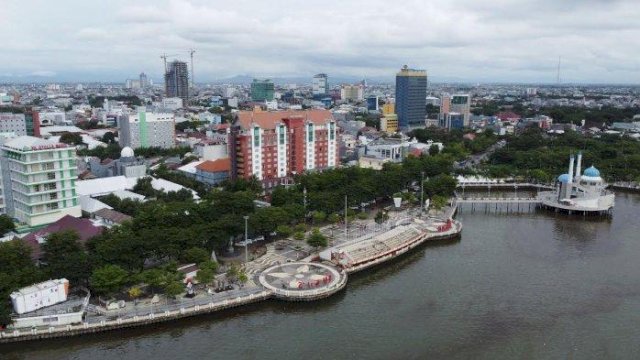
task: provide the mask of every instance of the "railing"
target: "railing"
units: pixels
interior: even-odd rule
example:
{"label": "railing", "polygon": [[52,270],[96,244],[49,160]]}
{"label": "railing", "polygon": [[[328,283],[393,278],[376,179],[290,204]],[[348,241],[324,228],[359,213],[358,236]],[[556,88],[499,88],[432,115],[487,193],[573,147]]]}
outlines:
{"label": "railing", "polygon": [[192,315],[201,312],[207,312],[219,310],[232,306],[240,305],[251,302],[257,299],[268,299],[272,294],[272,292],[258,289],[250,289],[251,293],[244,295],[237,296],[229,295],[226,299],[222,300],[218,298],[214,301],[194,301],[192,306],[184,307],[185,303],[172,304],[168,304],[157,311],[153,311],[146,314],[130,313],[123,317],[119,316],[113,320],[91,317],[82,324],[57,326],[53,326],[46,328],[36,328],[20,330],[18,329],[0,332],[0,340],[5,339],[18,339],[22,337],[31,337],[40,335],[45,336],[49,336],[52,334],[60,334],[57,336],[62,336],[66,333],[70,335],[76,332],[80,333],[98,331],[114,327],[120,327],[128,325],[141,324],[151,321],[158,321],[167,320],[176,317],[182,317]]}

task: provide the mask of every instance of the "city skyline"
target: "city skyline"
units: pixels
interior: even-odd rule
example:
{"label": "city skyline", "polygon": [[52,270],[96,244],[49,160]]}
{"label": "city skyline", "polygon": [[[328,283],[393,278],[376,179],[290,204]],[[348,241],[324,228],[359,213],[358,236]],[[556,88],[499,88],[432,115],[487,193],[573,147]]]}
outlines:
{"label": "city skyline", "polygon": [[62,5],[38,0],[24,1],[8,0],[0,16],[0,31],[11,36],[6,37],[0,62],[0,82],[24,81],[123,81],[143,71],[155,80],[163,78],[162,53],[187,62],[189,49],[195,49],[195,78],[197,82],[208,82],[244,74],[260,77],[299,77],[324,72],[332,77],[391,78],[403,64],[426,69],[433,81],[556,83],[558,57],[562,58],[561,83],[640,83],[635,48],[629,45],[640,35],[640,26],[634,22],[640,12],[632,1],[498,1],[479,3],[470,0],[421,2],[410,2],[401,7],[386,1],[352,1],[347,4],[320,2],[299,4],[289,0],[277,7],[257,1],[212,4],[196,0],[136,1],[133,5],[119,0],[102,5],[71,0]]}

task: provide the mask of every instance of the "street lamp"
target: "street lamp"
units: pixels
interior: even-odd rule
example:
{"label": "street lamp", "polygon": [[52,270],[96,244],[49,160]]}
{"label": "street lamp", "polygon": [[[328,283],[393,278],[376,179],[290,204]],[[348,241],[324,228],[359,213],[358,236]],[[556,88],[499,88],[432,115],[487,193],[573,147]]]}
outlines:
{"label": "street lamp", "polygon": [[420,216],[424,215],[423,214],[424,202],[424,171],[421,171],[421,195],[420,212]]}
{"label": "street lamp", "polygon": [[245,221],[245,235],[244,239],[245,251],[245,263],[248,263],[248,222],[249,216],[246,215],[243,217]]}

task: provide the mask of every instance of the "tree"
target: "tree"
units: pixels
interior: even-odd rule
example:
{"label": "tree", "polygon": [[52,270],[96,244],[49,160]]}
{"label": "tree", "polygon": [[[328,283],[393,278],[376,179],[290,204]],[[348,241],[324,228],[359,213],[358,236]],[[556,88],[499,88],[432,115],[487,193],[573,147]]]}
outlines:
{"label": "tree", "polygon": [[242,284],[243,287],[248,281],[248,277],[245,271],[243,270],[239,273],[238,277],[238,281]]}
{"label": "tree", "polygon": [[457,183],[456,179],[449,175],[441,174],[431,178],[424,183],[424,191],[431,199],[434,195],[451,196],[455,190]]}
{"label": "tree", "polygon": [[172,280],[174,281],[169,281],[163,288],[165,294],[170,298],[174,298],[178,295],[182,293],[184,290],[184,286],[181,282],[177,280]]}
{"label": "tree", "polygon": [[443,209],[442,208],[446,205],[448,201],[447,197],[446,197],[439,195],[435,195],[432,199],[431,205],[437,210]]}
{"label": "tree", "polygon": [[289,237],[292,233],[293,231],[291,227],[287,225],[278,225],[276,229],[277,234],[283,237]]}
{"label": "tree", "polygon": [[201,263],[209,260],[210,256],[209,252],[202,248],[197,247],[193,247],[188,249],[189,250],[184,251],[181,258],[184,263]]}
{"label": "tree", "polygon": [[295,240],[301,241],[304,240],[305,236],[305,233],[300,231],[296,231],[293,236]]}
{"label": "tree", "polygon": [[327,215],[325,212],[315,210],[312,214],[314,224],[317,223],[324,221],[327,217]]}
{"label": "tree", "polygon": [[214,277],[214,273],[212,269],[210,268],[205,267],[199,269],[196,275],[195,280],[202,284],[206,284],[210,283],[213,279]]}
{"label": "tree", "polygon": [[0,235],[3,235],[10,231],[16,230],[15,229],[15,225],[12,219],[8,216],[4,214],[3,214],[1,215],[0,216]]}
{"label": "tree", "polygon": [[45,272],[52,278],[67,278],[73,284],[85,284],[91,273],[91,267],[88,256],[79,242],[79,235],[73,230],[68,230],[50,234],[47,238],[46,242],[41,246],[44,253],[43,260]]}
{"label": "tree", "polygon": [[336,213],[333,213],[329,215],[327,219],[330,223],[335,224],[336,224],[341,220],[341,216],[340,215]]}
{"label": "tree", "polygon": [[431,145],[428,151],[430,156],[434,156],[439,154],[440,153],[440,149],[439,147],[435,145]]}
{"label": "tree", "polygon": [[322,234],[318,228],[314,228],[310,236],[308,237],[307,242],[310,246],[316,247],[324,247],[328,245],[328,241],[326,237]]}
{"label": "tree", "polygon": [[106,265],[96,269],[91,276],[90,281],[91,287],[99,293],[104,294],[111,294],[117,291],[124,286],[127,280],[128,274],[124,269],[116,265]]}
{"label": "tree", "polygon": [[376,213],[374,220],[376,223],[380,224],[388,220],[389,218],[389,216],[386,211],[381,210]]}
{"label": "tree", "polygon": [[157,193],[157,191],[153,188],[152,183],[152,178],[150,177],[142,177],[137,180],[136,184],[133,188],[133,192],[143,195],[146,197],[155,197]]}
{"label": "tree", "polygon": [[107,131],[103,136],[101,140],[105,143],[108,144],[115,144],[116,142],[114,133],[110,131]]}
{"label": "tree", "polygon": [[58,140],[62,143],[74,145],[81,145],[83,142],[82,137],[79,133],[75,133],[65,132],[60,136],[60,140]]}
{"label": "tree", "polygon": [[139,288],[141,287],[133,286],[135,287],[131,287],[128,292],[129,297],[135,301],[136,300],[142,295],[142,290]]}

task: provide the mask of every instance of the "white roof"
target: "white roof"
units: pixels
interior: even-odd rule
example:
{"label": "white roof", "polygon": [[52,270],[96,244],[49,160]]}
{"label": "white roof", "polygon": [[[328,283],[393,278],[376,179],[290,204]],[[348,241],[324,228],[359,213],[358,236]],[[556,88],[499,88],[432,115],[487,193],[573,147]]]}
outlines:
{"label": "white roof", "polygon": [[76,181],[76,190],[79,196],[85,195],[93,197],[105,195],[112,193],[118,190],[124,190],[130,187],[128,179],[124,176],[116,176],[110,177]]}
{"label": "white roof", "polygon": [[145,196],[126,190],[118,190],[111,193],[116,196],[122,200],[126,199],[137,200],[142,202],[145,200]]}
{"label": "white roof", "polygon": [[[123,195],[122,190],[131,190],[136,184],[139,178],[128,178],[124,176],[114,176],[112,177],[101,178],[78,181],[76,183],[76,190],[79,196],[85,195],[93,197],[106,195],[111,193]],[[200,199],[196,192],[181,185],[162,179],[152,178],[151,186],[156,190],[167,192],[172,191],[178,191],[182,189],[190,190],[196,200]],[[124,196],[128,198],[132,198],[129,191],[129,195]]]}
{"label": "white roof", "polygon": [[57,142],[35,137],[29,136],[20,136],[13,139],[9,140],[4,143],[4,146],[7,147],[19,150],[31,150],[35,147],[42,147],[40,146],[49,147],[56,147],[54,146],[66,147],[66,144],[61,144]]}
{"label": "white roof", "polygon": [[23,296],[35,293],[45,289],[54,288],[64,283],[68,283],[68,281],[66,278],[49,280],[22,288],[10,294],[11,298],[16,298],[20,296]]}
{"label": "white roof", "polygon": [[196,166],[197,166],[205,161],[206,160],[200,160],[198,161],[194,161],[178,168],[178,170],[191,174],[195,174],[196,172]]}
{"label": "white roof", "polygon": [[106,204],[100,201],[89,196],[80,196],[79,198],[81,210],[88,213],[93,213],[99,210],[104,209],[114,209]]}
{"label": "white roof", "polygon": [[81,133],[85,131],[75,126],[55,125],[52,126],[44,126],[40,128],[41,135],[46,135],[54,133],[60,133],[64,132],[75,133]]}

